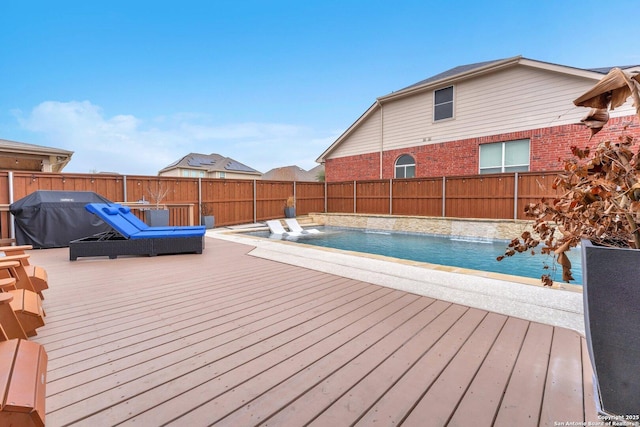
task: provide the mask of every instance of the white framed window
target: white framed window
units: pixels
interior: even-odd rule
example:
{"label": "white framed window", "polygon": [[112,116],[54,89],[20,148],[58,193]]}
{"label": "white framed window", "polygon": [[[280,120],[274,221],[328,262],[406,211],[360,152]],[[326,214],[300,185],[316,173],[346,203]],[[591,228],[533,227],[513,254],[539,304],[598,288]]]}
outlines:
{"label": "white framed window", "polygon": [[415,161],[413,157],[409,155],[405,154],[400,156],[396,161],[395,166],[395,178],[415,178]]}
{"label": "white framed window", "polygon": [[181,176],[184,177],[204,177],[205,175],[204,171],[195,170],[191,169],[181,169]]}
{"label": "white framed window", "polygon": [[454,114],[454,86],[450,86],[445,88],[439,89],[434,91],[434,100],[433,117],[433,121],[437,121],[442,120],[453,118]]}
{"label": "white framed window", "polygon": [[479,173],[482,174],[512,172],[524,172],[529,171],[530,145],[529,139],[523,139],[521,140],[507,141],[480,145],[479,158]]}

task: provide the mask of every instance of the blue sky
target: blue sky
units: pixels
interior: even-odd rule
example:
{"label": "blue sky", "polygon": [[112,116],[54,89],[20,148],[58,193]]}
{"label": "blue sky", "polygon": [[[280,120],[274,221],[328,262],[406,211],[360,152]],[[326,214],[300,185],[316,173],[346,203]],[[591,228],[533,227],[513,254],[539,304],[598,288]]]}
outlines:
{"label": "blue sky", "polygon": [[315,159],[379,97],[458,65],[517,56],[583,68],[618,65],[640,64],[640,49],[635,28],[627,16],[638,14],[637,0],[605,2],[564,0],[516,1],[312,1],[192,1],[133,0],[87,1],[56,1],[4,0],[0,5],[0,138],[66,149],[76,152],[65,171],[86,173],[104,171],[155,175],[158,170],[190,152],[215,153],[231,157],[260,171],[295,164],[309,170],[315,165]]}

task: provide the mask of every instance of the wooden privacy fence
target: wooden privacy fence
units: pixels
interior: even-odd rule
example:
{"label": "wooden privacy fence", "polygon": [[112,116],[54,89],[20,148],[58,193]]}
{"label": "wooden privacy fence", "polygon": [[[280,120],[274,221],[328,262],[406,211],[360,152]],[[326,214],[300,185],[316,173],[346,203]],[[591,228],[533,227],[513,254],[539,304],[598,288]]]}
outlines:
{"label": "wooden privacy fence", "polygon": [[558,193],[551,188],[557,173],[522,173],[410,179],[376,180],[330,183],[326,184],[327,202],[327,212],[455,217],[460,218],[517,219],[527,219],[524,213],[524,208],[527,204],[538,201],[542,197],[553,197]]}
{"label": "wooden privacy fence", "polygon": [[143,209],[155,204],[154,195],[164,194],[164,198],[158,203],[170,209],[170,221],[172,225],[200,224],[200,210],[204,208],[215,216],[216,227],[255,222],[284,217],[284,202],[290,196],[295,196],[297,216],[314,212],[380,214],[505,219],[524,219],[523,206],[544,196],[553,198],[555,191],[551,189],[556,173],[522,173],[449,177],[356,181],[327,183],[144,176],[133,176],[98,174],[65,174],[16,172],[0,171],[0,230],[2,239],[11,237],[9,204],[39,190],[93,191],[110,200]]}

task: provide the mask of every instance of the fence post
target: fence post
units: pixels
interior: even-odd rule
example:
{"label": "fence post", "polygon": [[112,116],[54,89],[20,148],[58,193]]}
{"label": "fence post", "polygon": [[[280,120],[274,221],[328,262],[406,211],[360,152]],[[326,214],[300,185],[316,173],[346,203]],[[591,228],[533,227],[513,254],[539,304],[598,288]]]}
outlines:
{"label": "fence post", "polygon": [[393,179],[389,179],[389,214],[392,215],[393,215],[393,192],[392,188],[393,184]]}
{"label": "fence post", "polygon": [[254,178],[253,183],[253,222],[257,224],[257,182]]}
{"label": "fence post", "polygon": [[324,213],[327,213],[328,205],[328,187],[326,179],[325,178],[324,185]]}
{"label": "fence post", "polygon": [[127,203],[127,179],[126,175],[123,175],[123,202],[126,203]]}
{"label": "fence post", "polygon": [[354,214],[357,213],[357,182],[355,179],[353,182],[353,188],[354,186],[353,192],[353,196],[354,212],[353,212]]}
{"label": "fence post", "polygon": [[518,198],[518,172],[515,172],[514,175],[514,213],[513,211],[515,221],[517,218]]}
{"label": "fence post", "polygon": [[[13,177],[14,179],[13,171],[8,171],[8,182],[9,204],[12,204],[14,201],[14,186]],[[15,240],[15,229],[14,218],[13,214],[9,211],[9,237]]]}
{"label": "fence post", "polygon": [[442,217],[446,217],[446,178],[444,175],[442,178]]}
{"label": "fence post", "polygon": [[202,178],[198,176],[198,216],[199,220],[198,224],[202,226],[202,184]]}

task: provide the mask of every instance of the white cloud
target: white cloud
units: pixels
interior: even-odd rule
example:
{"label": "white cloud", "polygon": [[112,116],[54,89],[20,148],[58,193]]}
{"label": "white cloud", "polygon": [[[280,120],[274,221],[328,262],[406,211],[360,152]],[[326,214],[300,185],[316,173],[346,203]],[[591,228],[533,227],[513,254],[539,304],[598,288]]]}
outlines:
{"label": "white cloud", "polygon": [[29,131],[40,134],[47,143],[36,143],[75,151],[72,160],[64,171],[73,172],[111,171],[126,174],[155,175],[159,170],[190,152],[217,153],[234,159],[264,173],[271,168],[296,164],[306,169],[316,166],[315,160],[333,141],[338,134],[319,137],[309,128],[289,124],[269,123],[245,123],[215,124],[210,116],[197,113],[182,113],[170,116],[161,116],[146,120],[124,114],[107,117],[101,108],[88,101],[75,101],[67,102],[47,101],[38,105],[26,117],[16,112],[21,127]]}

